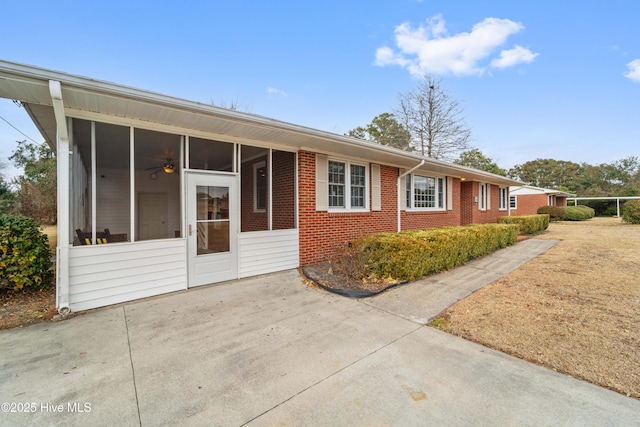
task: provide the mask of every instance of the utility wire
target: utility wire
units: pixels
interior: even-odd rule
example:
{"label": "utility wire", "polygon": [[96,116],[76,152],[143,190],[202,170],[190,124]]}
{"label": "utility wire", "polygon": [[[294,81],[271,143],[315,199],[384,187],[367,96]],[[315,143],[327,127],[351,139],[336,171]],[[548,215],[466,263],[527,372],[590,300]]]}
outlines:
{"label": "utility wire", "polygon": [[37,144],[40,144],[32,138],[27,135],[19,129],[4,118],[5,117],[0,116],[0,120],[1,119],[14,129],[27,138],[33,142]]}

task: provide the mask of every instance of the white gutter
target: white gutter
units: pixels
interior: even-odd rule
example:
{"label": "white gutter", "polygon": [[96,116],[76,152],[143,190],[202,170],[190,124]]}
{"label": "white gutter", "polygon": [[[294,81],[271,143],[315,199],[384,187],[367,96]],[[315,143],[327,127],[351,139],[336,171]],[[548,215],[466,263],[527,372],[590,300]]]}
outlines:
{"label": "white gutter", "polygon": [[401,230],[401,198],[404,193],[401,188],[401,179],[415,170],[419,168],[424,165],[425,161],[423,158],[418,165],[407,171],[399,175],[397,182],[397,231],[400,232]]}
{"label": "white gutter", "polygon": [[70,163],[69,136],[64,109],[61,86],[59,81],[49,80],[49,91],[51,96],[57,128],[57,219],[58,241],[56,251],[56,263],[57,267],[56,282],[56,304],[58,311],[62,316],[70,313],[69,300],[69,218],[70,212],[69,195],[70,181],[69,177]]}

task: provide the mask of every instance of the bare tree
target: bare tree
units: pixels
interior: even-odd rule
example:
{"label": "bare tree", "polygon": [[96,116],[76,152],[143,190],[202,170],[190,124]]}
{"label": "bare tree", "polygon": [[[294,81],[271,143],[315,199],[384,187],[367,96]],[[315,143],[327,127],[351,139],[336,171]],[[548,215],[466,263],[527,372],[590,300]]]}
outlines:
{"label": "bare tree", "polygon": [[427,74],[414,90],[401,94],[398,107],[395,111],[395,115],[411,135],[411,144],[415,150],[425,156],[443,160],[453,160],[462,152],[470,148],[471,131],[464,122],[463,111],[460,105],[441,85],[441,81]]}

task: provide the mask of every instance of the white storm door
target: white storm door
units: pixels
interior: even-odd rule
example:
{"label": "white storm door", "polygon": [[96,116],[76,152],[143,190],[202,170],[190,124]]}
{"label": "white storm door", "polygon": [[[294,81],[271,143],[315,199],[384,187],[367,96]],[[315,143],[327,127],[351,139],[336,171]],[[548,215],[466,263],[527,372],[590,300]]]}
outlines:
{"label": "white storm door", "polygon": [[237,200],[237,177],[231,176],[189,173],[187,177],[187,227],[189,278],[189,287],[202,285],[234,279],[238,279],[237,232],[238,217]]}

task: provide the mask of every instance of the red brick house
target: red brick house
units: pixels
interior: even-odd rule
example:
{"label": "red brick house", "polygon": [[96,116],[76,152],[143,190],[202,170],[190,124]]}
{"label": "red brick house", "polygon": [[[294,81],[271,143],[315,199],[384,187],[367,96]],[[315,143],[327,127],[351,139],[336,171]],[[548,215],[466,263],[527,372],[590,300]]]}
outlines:
{"label": "red brick house", "polygon": [[339,247],[366,233],[494,222],[498,216],[508,214],[509,186],[521,184],[511,179],[336,134],[253,115],[45,69],[0,61],[0,97],[19,101],[58,156],[58,186],[57,308],[63,314],[218,282],[288,269],[325,260]]}
{"label": "red brick house", "polygon": [[509,192],[509,211],[511,216],[520,215],[527,215],[536,214],[538,209],[543,206],[567,206],[567,197],[575,197],[575,195],[558,190],[541,188],[539,187],[524,185],[526,186],[511,186]]}

